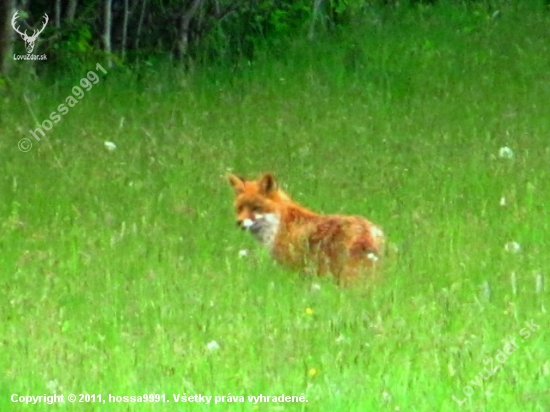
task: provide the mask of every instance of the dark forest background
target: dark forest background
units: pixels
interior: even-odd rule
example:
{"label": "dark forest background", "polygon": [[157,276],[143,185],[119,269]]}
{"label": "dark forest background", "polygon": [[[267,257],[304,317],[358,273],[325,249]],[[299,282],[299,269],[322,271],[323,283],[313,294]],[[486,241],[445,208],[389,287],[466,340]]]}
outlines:
{"label": "dark forest background", "polygon": [[[268,50],[271,54],[283,53],[289,42],[306,39],[313,41],[322,36],[333,36],[341,34],[345,28],[370,24],[379,24],[386,13],[393,13],[400,8],[415,7],[421,9],[445,0],[210,0],[3,0],[0,5],[0,71],[5,76],[10,74],[14,53],[25,54],[24,43],[12,27],[13,14],[18,11],[17,26],[31,34],[42,25],[46,13],[50,18],[43,33],[38,36],[34,53],[47,55],[48,65],[25,65],[40,74],[46,71],[67,73],[101,60],[111,65],[131,67],[135,63],[154,65],[158,59],[171,59],[182,62],[188,70],[205,65],[234,65],[240,62],[253,60],[258,54]],[[498,11],[497,3],[489,0],[446,0],[450,4],[485,8],[488,14]]]}

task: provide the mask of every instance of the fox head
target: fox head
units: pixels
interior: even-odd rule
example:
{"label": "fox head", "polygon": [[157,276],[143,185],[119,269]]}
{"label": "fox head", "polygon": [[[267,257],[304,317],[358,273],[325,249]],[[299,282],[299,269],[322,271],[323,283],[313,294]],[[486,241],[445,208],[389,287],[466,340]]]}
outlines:
{"label": "fox head", "polygon": [[244,230],[248,230],[257,238],[264,243],[271,243],[278,227],[280,219],[280,212],[282,204],[291,199],[283,191],[279,189],[276,181],[273,175],[269,173],[265,173],[258,180],[252,181],[248,181],[241,177],[231,174],[228,175],[229,184],[233,187],[236,197],[234,202],[237,216],[236,221],[238,226]]}

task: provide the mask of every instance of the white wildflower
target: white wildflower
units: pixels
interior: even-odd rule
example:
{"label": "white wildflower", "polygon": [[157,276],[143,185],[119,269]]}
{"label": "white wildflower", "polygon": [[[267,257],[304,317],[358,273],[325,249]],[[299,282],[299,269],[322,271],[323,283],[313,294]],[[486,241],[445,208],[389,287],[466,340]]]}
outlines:
{"label": "white wildflower", "polygon": [[510,241],[512,242],[507,242],[505,245],[505,249],[507,252],[514,253],[518,253],[521,249],[521,248],[520,244],[514,241]]}
{"label": "white wildflower", "polygon": [[512,149],[508,147],[504,146],[506,147],[501,147],[499,150],[499,157],[505,159],[511,159],[514,157],[514,153]]}
{"label": "white wildflower", "polygon": [[206,345],[206,349],[211,352],[216,351],[220,348],[220,346],[217,342],[213,340],[213,341],[208,342]]}
{"label": "white wildflower", "polygon": [[311,290],[315,292],[320,291],[321,289],[321,285],[318,283],[313,283],[311,286]]}
{"label": "white wildflower", "polygon": [[115,143],[109,141],[105,141],[104,144],[105,148],[109,151],[113,151],[116,150],[117,146],[116,147]]}

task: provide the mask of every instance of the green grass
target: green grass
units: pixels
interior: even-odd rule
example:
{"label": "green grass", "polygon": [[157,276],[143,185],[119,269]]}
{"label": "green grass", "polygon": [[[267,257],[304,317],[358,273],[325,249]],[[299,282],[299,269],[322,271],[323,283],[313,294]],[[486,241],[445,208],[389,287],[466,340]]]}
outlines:
{"label": "green grass", "polygon": [[[314,44],[297,43],[230,72],[219,67],[184,75],[178,68],[163,67],[135,77],[114,71],[99,81],[68,114],[25,154],[16,147],[36,122],[48,117],[80,81],[79,77],[18,83],[2,96],[0,240],[2,307],[0,311],[0,410],[52,410],[52,406],[11,404],[10,395],[75,394],[129,395],[166,394],[167,404],[64,404],[68,410],[100,411],[201,410],[408,411],[546,411],[550,406],[548,290],[536,292],[537,274],[548,280],[550,148],[548,12],[521,3],[502,6],[502,18],[493,21],[487,8],[440,6],[390,12],[373,11],[360,30]],[[327,279],[308,279],[278,267],[251,237],[235,228],[231,191],[223,176],[229,169],[250,177],[270,169],[296,200],[320,212],[363,214],[386,229],[391,245],[383,280],[375,289],[340,288]],[[519,348],[480,388],[470,383],[507,342],[515,338]],[[171,394],[245,397],[245,403],[175,404]],[[284,395],[304,395],[308,403],[250,404],[247,395]],[[531,319],[541,327],[527,339],[519,333]],[[514,159],[500,159],[497,151],[505,145],[514,149]],[[513,240],[522,246],[519,254],[506,253],[503,246]],[[461,408],[452,398],[465,399],[463,388],[469,384],[474,391]],[[104,141],[116,142],[116,151],[105,150]],[[238,258],[240,249],[251,250],[248,258]],[[207,345],[214,340],[220,347],[210,351]]]}

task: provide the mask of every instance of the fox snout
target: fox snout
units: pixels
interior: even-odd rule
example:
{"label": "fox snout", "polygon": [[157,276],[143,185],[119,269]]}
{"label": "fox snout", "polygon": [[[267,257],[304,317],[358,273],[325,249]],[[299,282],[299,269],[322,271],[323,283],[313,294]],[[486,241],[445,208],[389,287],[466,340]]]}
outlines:
{"label": "fox snout", "polygon": [[251,219],[247,218],[245,219],[237,219],[236,222],[237,226],[241,228],[243,230],[248,230],[254,223]]}

